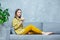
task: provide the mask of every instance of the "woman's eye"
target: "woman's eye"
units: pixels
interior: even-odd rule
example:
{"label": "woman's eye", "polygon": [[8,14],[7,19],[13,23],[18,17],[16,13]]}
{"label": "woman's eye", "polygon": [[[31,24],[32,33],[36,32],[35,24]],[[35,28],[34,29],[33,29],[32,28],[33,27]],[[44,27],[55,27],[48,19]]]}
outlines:
{"label": "woman's eye", "polygon": [[20,13],[22,12],[17,12]]}
{"label": "woman's eye", "polygon": [[22,13],[21,11],[20,13]]}

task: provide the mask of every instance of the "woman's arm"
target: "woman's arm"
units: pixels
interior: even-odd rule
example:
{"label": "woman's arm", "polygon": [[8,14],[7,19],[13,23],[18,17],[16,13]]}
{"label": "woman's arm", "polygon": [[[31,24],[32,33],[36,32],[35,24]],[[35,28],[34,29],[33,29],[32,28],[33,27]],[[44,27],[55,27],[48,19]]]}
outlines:
{"label": "woman's arm", "polygon": [[14,19],[13,22],[13,27],[16,29],[20,27],[20,25],[24,22],[22,21],[19,22],[18,20]]}

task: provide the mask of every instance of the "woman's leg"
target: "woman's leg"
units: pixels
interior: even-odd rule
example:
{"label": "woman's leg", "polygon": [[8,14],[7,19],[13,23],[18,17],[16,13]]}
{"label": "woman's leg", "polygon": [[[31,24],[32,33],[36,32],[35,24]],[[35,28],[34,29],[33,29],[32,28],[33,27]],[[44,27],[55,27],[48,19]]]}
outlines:
{"label": "woman's leg", "polygon": [[29,32],[31,30],[32,26],[33,25],[29,25],[27,26],[20,31],[19,34],[25,34]]}
{"label": "woman's leg", "polygon": [[36,32],[34,33],[42,34],[42,30],[38,29],[36,26],[32,25],[31,24],[32,28],[32,31]]}
{"label": "woman's leg", "polygon": [[32,31],[38,34],[42,34],[42,31],[34,26],[34,25],[31,24],[29,25],[25,28],[20,31],[20,34],[25,34],[29,32],[30,31]]}
{"label": "woman's leg", "polygon": [[31,25],[32,27],[32,31],[35,31],[33,32],[45,35],[49,35],[53,33],[54,32],[44,32],[41,30],[37,28],[33,25]]}
{"label": "woman's leg", "polygon": [[34,32],[38,34],[42,34],[47,35],[52,34],[52,32],[44,32],[37,28],[33,25],[29,25],[25,28],[23,29],[18,33],[23,34],[25,34],[32,30]]}
{"label": "woman's leg", "polygon": [[44,32],[41,30],[37,28],[33,25],[31,25],[32,27],[32,31],[35,31],[33,32],[45,35],[49,35],[53,33],[54,32]]}

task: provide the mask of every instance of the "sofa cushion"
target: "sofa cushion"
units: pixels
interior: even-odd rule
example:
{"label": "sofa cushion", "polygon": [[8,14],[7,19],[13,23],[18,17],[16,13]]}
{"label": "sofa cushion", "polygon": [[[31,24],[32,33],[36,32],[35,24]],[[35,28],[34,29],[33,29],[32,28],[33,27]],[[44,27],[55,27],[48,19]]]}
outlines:
{"label": "sofa cushion", "polygon": [[60,33],[60,23],[50,22],[46,22],[44,23],[43,24],[43,31],[48,32]]}
{"label": "sofa cushion", "polygon": [[43,40],[60,40],[60,35],[56,34],[58,35],[43,35]]}
{"label": "sofa cushion", "polygon": [[60,35],[56,34],[58,35],[10,35],[10,40],[60,40]]}
{"label": "sofa cushion", "polygon": [[10,40],[42,40],[42,35],[10,35]]}

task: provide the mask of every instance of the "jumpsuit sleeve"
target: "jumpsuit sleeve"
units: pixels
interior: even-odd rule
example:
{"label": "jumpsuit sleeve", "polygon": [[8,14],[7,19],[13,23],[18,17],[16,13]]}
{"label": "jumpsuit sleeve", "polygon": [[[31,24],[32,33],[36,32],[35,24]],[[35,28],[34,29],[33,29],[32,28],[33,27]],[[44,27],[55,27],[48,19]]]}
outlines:
{"label": "jumpsuit sleeve", "polygon": [[20,23],[17,19],[13,19],[12,26],[13,24],[14,29],[15,29],[19,28],[21,24]]}

